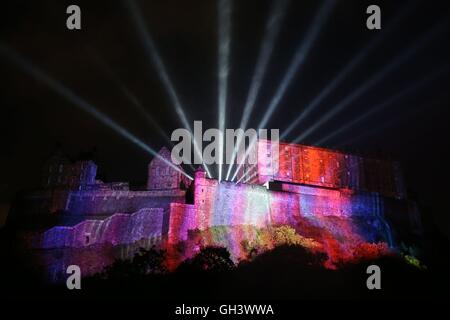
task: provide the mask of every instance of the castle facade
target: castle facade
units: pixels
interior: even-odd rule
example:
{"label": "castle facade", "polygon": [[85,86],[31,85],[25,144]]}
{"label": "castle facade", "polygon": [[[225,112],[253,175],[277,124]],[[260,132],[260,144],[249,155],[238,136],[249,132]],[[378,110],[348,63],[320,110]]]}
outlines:
{"label": "castle facade", "polygon": [[[130,190],[127,183],[104,183],[96,179],[96,165],[91,161],[70,163],[60,157],[54,158],[46,165],[42,189],[28,195],[30,211],[48,212],[61,218],[56,224],[40,232],[34,245],[40,248],[86,247],[95,244],[127,245],[140,240],[157,241],[166,240],[169,244],[186,240],[189,230],[202,230],[217,226],[236,226],[247,225],[261,227],[272,225],[294,224],[301,217],[336,217],[344,219],[363,221],[359,231],[365,240],[371,242],[383,241],[394,246],[404,230],[415,233],[420,231],[420,221],[415,204],[407,199],[398,164],[385,160],[370,159],[326,149],[299,145],[280,143],[278,160],[272,157],[270,151],[272,147],[268,141],[259,141],[255,149],[258,162],[253,165],[243,165],[249,178],[246,183],[238,183],[208,179],[204,171],[198,169],[192,182],[179,171],[170,167],[158,157],[150,161],[146,190]],[[161,157],[170,161],[170,152],[164,147],[160,152]]]}

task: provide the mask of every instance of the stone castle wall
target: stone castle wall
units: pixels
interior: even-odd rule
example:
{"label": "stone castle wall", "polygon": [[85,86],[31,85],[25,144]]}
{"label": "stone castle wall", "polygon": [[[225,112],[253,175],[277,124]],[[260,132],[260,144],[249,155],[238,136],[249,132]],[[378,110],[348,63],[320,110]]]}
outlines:
{"label": "stone castle wall", "polygon": [[[168,202],[162,205],[148,199],[158,199],[152,190],[153,197],[149,197],[148,192],[134,192],[133,198],[136,203],[126,203],[130,196],[129,192],[110,192],[104,200],[95,193],[87,196],[85,191],[73,205],[80,203],[85,212],[87,206],[94,212],[105,212],[106,207],[95,207],[96,202],[105,201],[108,205],[112,203],[111,210],[132,209],[135,204],[152,206],[161,205],[161,207],[147,207],[133,214],[117,213],[103,220],[87,220],[72,227],[54,227],[43,234],[42,243],[43,248],[70,246],[75,247],[88,246],[94,243],[127,244],[144,238],[166,235],[170,244],[187,239],[188,231],[195,229],[203,230],[215,226],[251,225],[257,227],[264,227],[269,225],[294,224],[302,217],[336,216],[342,218],[356,218],[366,220],[378,220],[380,224],[385,225],[385,231],[389,232],[385,216],[399,213],[407,218],[409,213],[404,201],[391,199],[387,201],[375,193],[364,193],[343,189],[330,189],[282,183],[271,183],[269,189],[264,186],[223,182],[206,178],[200,174],[194,181],[194,204],[185,204],[184,201],[172,202],[167,198]],[[117,206],[112,202],[111,197],[117,201]]]}
{"label": "stone castle wall", "polygon": [[113,214],[118,212],[127,213],[132,213],[144,208],[162,208],[168,212],[171,203],[185,203],[185,191],[179,190],[127,191],[105,190],[103,191],[84,191],[70,192],[64,210],[72,214],[95,215],[104,215]]}
{"label": "stone castle wall", "polygon": [[[382,197],[374,193],[358,193],[348,190],[329,189],[287,184],[282,183],[271,187],[279,190],[270,190],[263,186],[244,184],[237,184],[225,182],[220,183],[216,180],[208,179],[196,175],[195,184],[195,195],[194,205],[172,204],[170,210],[168,237],[169,241],[173,243],[182,240],[186,240],[188,229],[206,229],[213,226],[250,225],[261,227],[269,225],[294,224],[299,217],[318,216],[337,216],[343,218],[353,218],[376,219],[384,220],[384,214],[387,209]],[[401,214],[409,215],[405,206],[399,206]]]}
{"label": "stone castle wall", "polygon": [[164,210],[160,208],[146,208],[132,214],[117,213],[103,220],[86,220],[72,227],[64,226],[57,226],[50,229],[43,233],[37,240],[37,246],[41,248],[85,247],[96,244],[103,244],[108,243],[113,245],[124,244],[130,244],[142,239],[157,238],[162,236],[164,216]]}
{"label": "stone castle wall", "polygon": [[374,159],[348,154],[333,150],[317,147],[279,142],[277,150],[272,150],[271,142],[267,140],[258,140],[256,151],[257,164],[247,164],[244,169],[239,172],[238,178],[245,173],[250,172],[255,173],[254,179],[249,180],[262,185],[268,181],[279,181],[323,187],[334,188],[345,188],[365,192],[376,192],[384,196],[401,199],[406,197],[405,188],[398,163],[388,160]]}
{"label": "stone castle wall", "polygon": [[181,240],[186,240],[188,231],[198,228],[196,216],[197,215],[197,211],[194,205],[177,203],[172,203],[170,207],[170,212],[169,217],[167,238],[169,243],[175,243]]}
{"label": "stone castle wall", "polygon": [[[167,162],[171,163],[171,152],[167,148],[163,147],[159,152],[159,157],[155,157],[149,164],[148,169],[147,190],[169,190],[180,189],[180,186],[188,187],[190,183],[189,179],[184,175],[182,174],[183,170],[181,166],[177,165],[173,167],[167,165]],[[176,166],[178,170],[174,170]]]}
{"label": "stone castle wall", "polygon": [[[359,158],[316,148],[309,148],[302,146],[283,145],[280,151],[279,171],[274,175],[270,171],[271,165],[259,163],[263,157],[258,155],[258,178],[267,177],[270,185],[236,183],[207,179],[205,173],[201,171],[196,172],[193,184],[194,204],[186,204],[186,191],[179,189],[183,177],[179,171],[167,169],[166,163],[157,157],[149,165],[149,179],[146,191],[131,191],[126,188],[86,188],[75,190],[59,189],[49,189],[44,193],[37,194],[37,198],[43,199],[43,207],[48,206],[51,212],[61,212],[61,226],[50,229],[43,234],[41,242],[43,248],[81,247],[104,243],[119,244],[128,244],[138,240],[167,235],[168,242],[173,243],[186,239],[189,230],[223,226],[249,225],[261,228],[269,225],[294,224],[302,217],[336,216],[342,218],[360,218],[368,220],[379,220],[382,225],[389,226],[384,217],[388,214],[390,219],[399,214],[408,217],[409,213],[404,201],[382,196],[378,193],[363,191],[359,184],[367,173],[359,174]],[[364,185],[385,185],[381,178],[373,177],[375,171],[367,174],[373,181],[369,183],[364,180]],[[169,157],[170,153],[163,149],[160,154],[165,158]],[[271,154],[266,152],[264,156],[272,162]],[[292,168],[303,168],[301,172]],[[385,183],[391,187],[396,183]]]}

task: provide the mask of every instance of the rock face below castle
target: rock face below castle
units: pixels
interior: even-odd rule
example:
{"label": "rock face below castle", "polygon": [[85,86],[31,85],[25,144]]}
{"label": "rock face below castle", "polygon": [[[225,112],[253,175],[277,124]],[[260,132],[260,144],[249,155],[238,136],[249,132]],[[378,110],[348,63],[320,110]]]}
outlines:
{"label": "rock face below castle", "polygon": [[[46,181],[58,181],[57,185],[40,191],[30,196],[33,200],[40,199],[41,207],[60,216],[60,223],[40,234],[35,245],[42,248],[84,247],[101,244],[124,245],[144,239],[166,239],[168,244],[186,240],[189,230],[203,230],[217,226],[237,226],[246,225],[260,227],[275,225],[294,225],[299,218],[316,217],[336,217],[344,219],[362,221],[368,226],[357,231],[364,240],[371,242],[384,241],[392,246],[401,236],[401,230],[416,231],[420,230],[420,223],[414,204],[403,198],[391,197],[375,192],[345,188],[334,188],[313,184],[296,184],[285,179],[265,181],[266,185],[228,182],[219,182],[213,179],[207,179],[204,171],[198,170],[190,187],[194,194],[193,203],[186,203],[186,188],[191,182],[182,173],[181,168],[175,169],[166,164],[170,159],[170,151],[163,148],[155,159],[149,163],[147,190],[131,191],[125,183],[105,184],[95,179],[93,163],[73,164],[76,169],[70,169],[70,164],[63,162],[68,169],[56,171],[61,173],[70,172],[72,179],[55,176]],[[319,161],[320,169],[328,175],[335,175],[339,164],[334,162],[326,169],[323,162]],[[71,181],[70,185],[61,185],[61,181]],[[397,177],[386,178],[397,181]],[[73,176],[82,178],[74,181]],[[54,163],[53,168],[60,168]]]}

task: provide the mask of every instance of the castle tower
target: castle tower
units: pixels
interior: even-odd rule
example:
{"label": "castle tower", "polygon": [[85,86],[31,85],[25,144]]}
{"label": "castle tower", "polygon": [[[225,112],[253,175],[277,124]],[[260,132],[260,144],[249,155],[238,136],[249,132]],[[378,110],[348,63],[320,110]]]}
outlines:
{"label": "castle tower", "polygon": [[58,150],[50,159],[45,162],[42,183],[43,187],[55,188],[56,187],[77,190],[85,186],[94,184],[97,171],[97,165],[91,160],[79,160],[73,163]]}
{"label": "castle tower", "polygon": [[162,147],[158,154],[161,158],[157,157],[153,158],[149,164],[148,171],[147,190],[167,190],[180,189],[184,184],[184,188],[188,186],[190,182],[188,178],[187,178],[181,173],[183,169],[178,165],[175,167],[179,168],[179,171],[168,165],[162,158],[171,163],[171,153],[166,147]]}
{"label": "castle tower", "polygon": [[196,169],[195,174],[195,180],[204,179],[206,178],[206,171],[200,166]]}

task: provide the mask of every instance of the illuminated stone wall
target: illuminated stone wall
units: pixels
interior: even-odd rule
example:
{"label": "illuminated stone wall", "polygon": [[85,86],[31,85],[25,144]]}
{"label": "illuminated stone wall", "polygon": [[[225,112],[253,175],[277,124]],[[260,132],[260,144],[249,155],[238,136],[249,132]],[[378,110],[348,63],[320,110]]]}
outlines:
{"label": "illuminated stone wall", "polygon": [[153,158],[148,167],[148,171],[147,190],[171,190],[180,189],[181,186],[187,187],[190,183],[189,179],[181,173],[182,171],[181,166],[175,166],[180,170],[176,170],[172,167],[168,166],[166,162],[161,159],[171,162],[171,152],[164,146],[158,153],[161,158],[157,157]]}
{"label": "illuminated stone wall", "polygon": [[169,243],[175,243],[181,240],[186,240],[188,231],[198,228],[196,221],[196,210],[194,205],[176,203],[172,203],[170,207],[169,221],[168,230],[168,239]]}
{"label": "illuminated stone wall", "polygon": [[113,214],[118,212],[127,213],[132,213],[143,208],[160,208],[169,209],[170,203],[174,202],[185,203],[185,191],[179,190],[129,191],[124,191],[106,190],[104,191],[87,191],[71,192],[64,210],[72,214],[94,215],[103,214]]}
{"label": "illuminated stone wall", "polygon": [[50,229],[43,233],[37,240],[37,247],[44,248],[84,247],[96,244],[101,244],[108,243],[113,245],[122,244],[130,244],[143,239],[156,238],[160,237],[163,229],[164,211],[159,208],[146,208],[132,214],[117,213],[103,220],[86,220],[72,227],[64,226],[57,226]]}
{"label": "illuminated stone wall", "polygon": [[[153,162],[149,169],[158,168],[162,170],[149,171],[149,190],[143,191],[117,190],[111,189],[53,190],[50,196],[52,207],[56,207],[65,212],[61,226],[52,228],[43,234],[42,247],[80,247],[98,243],[127,244],[145,237],[166,236],[170,244],[186,239],[189,230],[198,229],[202,230],[218,226],[251,226],[262,228],[269,225],[296,224],[300,218],[335,217],[342,219],[358,219],[376,223],[371,234],[366,229],[367,239],[377,239],[379,231],[391,235],[391,228],[385,217],[389,216],[390,221],[398,221],[396,217],[402,215],[405,222],[410,213],[407,202],[400,198],[398,192],[401,180],[394,180],[396,167],[390,162],[367,159],[319,148],[285,144],[280,144],[279,158],[273,157],[270,148],[258,149],[258,183],[266,182],[266,185],[237,183],[207,179],[204,171],[197,170],[193,186],[194,204],[185,204],[186,192],[174,186],[179,183],[178,177],[161,167],[159,162]],[[382,188],[384,193],[370,192]],[[168,158],[167,149],[163,153]],[[156,179],[155,184],[151,184],[152,179]]]}
{"label": "illuminated stone wall", "polygon": [[279,157],[275,156],[269,141],[265,140],[258,140],[257,165],[246,165],[244,170],[239,173],[238,178],[245,172],[254,171],[257,166],[257,183],[263,184],[269,181],[280,181],[317,186],[342,189],[346,188],[359,191],[376,192],[388,197],[402,198],[406,197],[403,181],[398,163],[386,160],[365,158],[328,149],[287,143],[279,143]]}
{"label": "illuminated stone wall", "polygon": [[73,162],[69,161],[67,158],[60,154],[55,154],[44,164],[43,172],[42,186],[47,188],[64,187],[70,189],[80,189],[82,186],[95,184],[95,179],[97,171],[97,166],[93,161],[85,160],[81,160]]}
{"label": "illuminated stone wall", "polygon": [[[186,239],[188,230],[197,229],[203,230],[215,226],[226,226],[249,225],[257,227],[263,227],[269,225],[295,224],[299,217],[337,216],[344,219],[348,218],[377,219],[384,225],[384,204],[381,197],[374,193],[359,193],[349,190],[340,190],[288,184],[284,183],[271,183],[268,190],[265,186],[246,184],[236,184],[228,182],[219,183],[215,180],[206,178],[203,172],[196,174],[194,205],[172,204],[170,214],[168,240],[173,243]],[[407,215],[408,211],[402,208],[401,212]]]}
{"label": "illuminated stone wall", "polygon": [[316,218],[333,216],[342,219],[357,219],[377,225],[371,230],[361,231],[369,240],[384,237],[388,234],[392,237],[390,227],[385,218],[387,212],[390,217],[397,215],[409,216],[408,207],[404,201],[392,199],[386,202],[384,198],[375,193],[356,192],[348,189],[339,190],[276,182],[270,183],[267,189],[265,186],[224,182],[206,178],[204,172],[198,172],[194,181],[194,204],[171,202],[168,208],[153,208],[143,209],[133,214],[115,214],[103,220],[87,220],[72,227],[61,226],[53,228],[45,232],[41,240],[41,246],[45,248],[60,247],[80,247],[98,243],[125,244],[151,237],[167,236],[169,243],[175,243],[187,239],[189,230],[197,229],[202,230],[217,226],[254,226],[259,228],[271,225],[295,225],[299,218]]}

